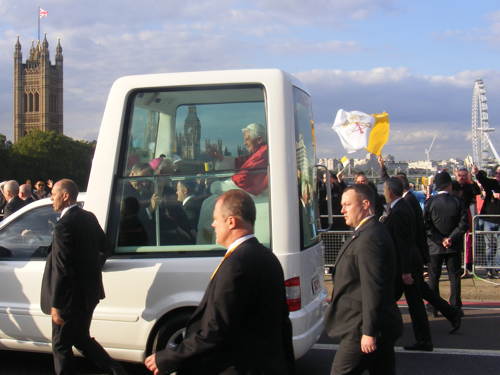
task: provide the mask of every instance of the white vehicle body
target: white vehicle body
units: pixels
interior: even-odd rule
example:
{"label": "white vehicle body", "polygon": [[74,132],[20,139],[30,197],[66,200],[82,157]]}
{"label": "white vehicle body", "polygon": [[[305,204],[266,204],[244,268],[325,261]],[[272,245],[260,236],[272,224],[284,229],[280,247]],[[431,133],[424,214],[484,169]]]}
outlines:
{"label": "white vehicle body", "polygon": [[[175,134],[176,114],[195,106],[200,113],[222,97],[224,102],[215,108],[222,108],[234,98],[234,103],[251,102],[264,109],[261,121],[266,122],[269,157],[267,170],[269,185],[266,192],[254,197],[257,207],[256,235],[263,243],[271,248],[283,266],[289,300],[296,304],[290,313],[293,329],[293,338],[296,358],[303,356],[318,339],[323,329],[326,304],[326,290],[323,283],[323,250],[314,230],[318,216],[311,207],[315,193],[314,186],[309,186],[300,195],[297,179],[299,163],[306,163],[301,175],[315,182],[315,174],[306,174],[314,170],[315,151],[313,122],[310,121],[313,142],[305,146],[312,160],[307,164],[299,154],[303,140],[296,139],[297,95],[306,97],[307,93],[293,77],[279,70],[236,70],[186,73],[156,74],[124,77],[116,81],[111,89],[103,117],[85,200],[84,208],[94,213],[104,229],[113,240],[121,235],[121,218],[117,218],[126,185],[134,180],[129,177],[127,163],[132,149],[142,136],[135,130],[137,107],[151,112],[156,104],[154,116],[157,126],[154,150],[143,149],[154,157],[171,150],[165,144],[165,134]],[[98,304],[93,317],[91,333],[115,359],[140,362],[146,355],[170,342],[158,343],[176,335],[180,324],[173,322],[185,320],[201,300],[211,274],[221,260],[224,251],[212,244],[197,245],[196,251],[189,251],[190,245],[168,246],[118,246],[103,268],[103,276],[106,298]],[[0,258],[0,284],[10,286],[0,288],[0,347],[23,350],[50,351],[50,318],[42,314],[39,305],[40,283],[45,260],[27,260],[19,262]],[[196,177],[185,174],[167,176],[170,185]],[[211,178],[228,181],[233,174],[211,171]],[[307,235],[313,239],[304,246],[302,225],[312,228]],[[189,96],[185,103],[166,104],[170,100],[180,100]],[[156,240],[160,245],[160,224],[156,224]],[[157,188],[156,177],[143,177]],[[300,219],[310,214],[311,220],[303,225]],[[262,98],[252,98],[253,92],[262,93]],[[218,136],[212,128],[211,137],[216,140]],[[16,299],[15,295],[21,287],[21,296]],[[207,97],[206,88],[212,90]],[[299,212],[304,207],[306,214]]]}

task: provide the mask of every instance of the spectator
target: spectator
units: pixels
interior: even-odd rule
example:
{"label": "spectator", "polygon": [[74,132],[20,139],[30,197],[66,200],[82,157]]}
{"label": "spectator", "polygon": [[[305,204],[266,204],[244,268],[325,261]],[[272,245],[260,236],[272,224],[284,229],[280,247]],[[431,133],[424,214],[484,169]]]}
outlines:
{"label": "spectator", "polygon": [[[3,189],[3,185],[7,182],[5,181],[4,181],[0,183],[0,214],[4,215],[3,214],[3,210],[5,206],[6,202],[6,200],[4,196]],[[1,217],[0,215],[0,219],[1,221]]]}
{"label": "spectator", "polygon": [[378,220],[382,215],[384,211],[385,200],[384,196],[379,194],[377,188],[373,182],[369,181],[364,172],[360,171],[355,174],[355,184],[366,184],[371,187],[375,194],[375,204],[373,208],[375,217]]}
{"label": "spectator", "polygon": [[33,193],[33,196],[35,200],[36,200],[48,197],[50,196],[50,194],[46,189],[46,185],[44,181],[43,181],[40,180],[35,183],[35,189]]}
{"label": "spectator", "polygon": [[[496,166],[494,170],[495,174],[495,178],[488,178],[485,171],[479,170],[475,165],[472,170],[472,172],[476,177],[482,186],[485,192],[484,202],[480,212],[481,215],[500,215],[500,166]],[[485,234],[486,250],[486,259],[488,268],[487,273],[487,278],[498,278],[498,274],[496,267],[500,266],[500,235],[495,233]],[[494,232],[499,231],[500,225],[500,217],[487,216],[482,219],[483,225],[483,230],[489,232]]]}
{"label": "spectator", "polygon": [[[341,215],[341,197],[344,190],[347,187],[344,181],[339,179],[333,171],[330,171],[331,202],[332,211],[332,215]],[[319,203],[320,215],[328,215],[328,208],[326,174],[323,174],[319,189]],[[329,229],[334,230],[348,230],[348,228],[343,217],[334,217],[332,225]],[[321,217],[321,227],[324,229],[329,227],[327,217]]]}
{"label": "spectator", "polygon": [[31,185],[27,184],[24,184],[20,186],[19,191],[19,197],[26,203],[24,204],[28,204],[34,201],[36,201],[35,200],[32,195],[32,189]]}
{"label": "spectator", "polygon": [[3,186],[3,193],[6,199],[6,203],[4,209],[4,219],[6,218],[16,211],[23,207],[25,203],[19,196],[19,186],[18,182],[14,180],[11,180],[6,182]]}
{"label": "spectator", "polygon": [[437,174],[434,179],[436,186],[437,194],[432,196],[427,200],[424,211],[424,220],[426,227],[427,239],[430,255],[430,271],[429,286],[439,295],[439,281],[441,274],[443,261],[446,265],[450,282],[450,304],[456,308],[461,308],[462,304],[461,297],[460,279],[461,273],[461,253],[463,246],[463,238],[464,234],[468,228],[466,212],[462,202],[457,197],[450,195],[452,182],[450,175],[445,171]]}

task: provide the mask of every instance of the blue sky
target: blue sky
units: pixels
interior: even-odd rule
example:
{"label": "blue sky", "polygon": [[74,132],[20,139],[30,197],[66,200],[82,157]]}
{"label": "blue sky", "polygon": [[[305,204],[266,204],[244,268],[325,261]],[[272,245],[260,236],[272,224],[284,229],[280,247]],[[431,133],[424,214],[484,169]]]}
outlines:
{"label": "blue sky", "polygon": [[[0,54],[0,132],[12,138],[12,56],[16,35],[20,36],[24,59],[28,54],[30,42],[36,37],[36,14],[38,5],[50,12],[42,21],[42,35],[46,31],[53,60],[57,38],[61,38],[64,57],[65,133],[71,137],[91,140],[96,137],[109,88],[116,78],[130,74],[217,69],[260,68],[281,68],[293,74],[306,84],[313,98],[313,108],[318,130],[318,156],[340,157],[344,154],[337,136],[330,128],[338,108],[371,112],[388,111],[391,117],[391,137],[383,153],[392,153],[400,160],[425,158],[424,149],[438,135],[431,158],[464,157],[470,153],[471,101],[474,79],[483,78],[486,85],[492,126],[500,122],[500,3],[491,0],[470,1],[324,0],[260,0],[246,1],[226,0],[100,1],[46,0],[42,2],[23,0],[0,0],[0,47],[6,53]],[[492,138],[500,150],[500,127]]]}

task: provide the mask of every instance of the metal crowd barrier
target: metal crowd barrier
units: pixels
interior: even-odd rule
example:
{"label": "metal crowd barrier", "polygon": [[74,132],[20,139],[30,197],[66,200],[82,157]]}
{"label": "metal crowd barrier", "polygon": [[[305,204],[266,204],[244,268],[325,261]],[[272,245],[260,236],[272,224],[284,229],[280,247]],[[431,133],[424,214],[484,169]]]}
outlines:
{"label": "metal crowd barrier", "polygon": [[[353,230],[336,230],[332,230],[324,231],[320,232],[320,237],[323,243],[324,249],[324,260],[325,272],[329,272],[331,268],[333,268],[335,264],[337,256],[343,244],[350,235],[352,235]],[[332,215],[333,218],[343,218],[343,215]],[[328,215],[320,215],[320,217],[328,217]]]}
{"label": "metal crowd barrier", "polygon": [[500,221],[500,215],[475,215],[472,219],[472,240],[473,262],[473,272],[475,273],[476,269],[496,269],[500,270],[500,224],[492,224],[496,226],[495,231],[485,226],[485,222],[490,218],[495,218]]}
{"label": "metal crowd barrier", "polygon": [[352,235],[352,231],[326,231],[320,233],[320,237],[323,242],[324,248],[324,257],[325,269],[332,268],[335,264],[337,256],[343,244],[348,237]]}

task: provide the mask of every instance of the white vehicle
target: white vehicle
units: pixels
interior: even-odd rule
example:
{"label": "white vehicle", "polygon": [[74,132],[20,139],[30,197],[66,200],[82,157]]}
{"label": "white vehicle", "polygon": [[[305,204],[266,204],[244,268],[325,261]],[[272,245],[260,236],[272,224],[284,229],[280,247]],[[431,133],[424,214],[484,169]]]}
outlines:
{"label": "white vehicle", "polygon": [[[245,189],[253,198],[257,207],[256,237],[273,250],[283,267],[292,324],[295,354],[298,359],[317,341],[323,329],[326,292],[323,281],[323,253],[317,230],[319,215],[317,208],[315,140],[310,98],[300,83],[291,76],[279,70],[236,70],[144,75],[124,77],[115,82],[110,92],[103,117],[85,200],[85,208],[96,215],[114,246],[114,252],[104,266],[103,275],[106,297],[96,308],[90,332],[115,359],[142,362],[145,356],[168,345],[175,346],[181,339],[186,321],[201,299],[211,274],[226,250],[215,244],[211,223],[214,201],[223,191],[233,188]],[[1,348],[50,351],[50,318],[42,314],[39,305],[40,283],[44,259],[25,259],[16,261],[14,256],[0,258],[1,284],[10,286],[0,288],[0,315],[0,340]],[[246,138],[249,130],[261,138],[258,148]]]}

